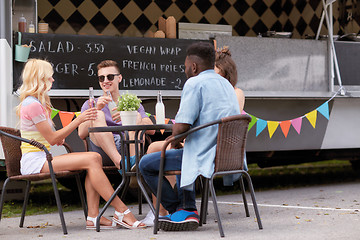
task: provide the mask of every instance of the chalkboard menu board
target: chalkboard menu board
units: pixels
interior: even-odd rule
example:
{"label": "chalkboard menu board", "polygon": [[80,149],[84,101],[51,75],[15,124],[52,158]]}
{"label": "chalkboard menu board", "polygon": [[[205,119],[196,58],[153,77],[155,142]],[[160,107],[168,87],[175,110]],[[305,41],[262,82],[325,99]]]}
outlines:
{"label": "chalkboard menu board", "polygon": [[[104,36],[65,35],[59,34],[40,34],[22,33],[22,44],[31,44],[31,49],[29,58],[37,58],[46,59],[53,64],[55,81],[53,85],[53,89],[65,90],[84,89],[88,89],[90,85],[96,89],[100,89],[97,78],[97,71],[96,66],[103,60],[110,59],[118,62],[123,79],[120,85],[120,90],[182,90],[184,84],[186,80],[184,62],[186,55],[186,48],[196,40],[174,39],[144,38],[116,37]],[[20,76],[24,63],[14,61],[14,91],[20,86]],[[17,44],[17,38],[13,41]]]}

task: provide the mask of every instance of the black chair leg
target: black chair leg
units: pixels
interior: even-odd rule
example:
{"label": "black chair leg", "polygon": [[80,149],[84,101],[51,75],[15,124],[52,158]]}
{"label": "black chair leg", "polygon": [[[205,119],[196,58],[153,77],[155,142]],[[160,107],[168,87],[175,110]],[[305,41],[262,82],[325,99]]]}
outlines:
{"label": "black chair leg", "polygon": [[202,186],[202,195],[200,211],[200,217],[199,226],[201,226],[204,224],[206,224],[206,220],[208,207],[208,203],[209,187],[209,179],[203,177],[201,178]]}
{"label": "black chair leg", "polygon": [[130,178],[128,175],[127,177],[123,177],[124,179],[124,188],[121,194],[121,197],[119,197],[123,200],[125,197],[129,188],[130,181],[129,178]]}
{"label": "black chair leg", "polygon": [[218,224],[220,236],[223,237],[225,236],[224,233],[223,229],[219,212],[218,208],[216,195],[213,183],[213,177],[212,177],[209,182],[209,186],[211,193],[211,195],[215,212],[216,217]]}
{"label": "black chair leg", "polygon": [[142,193],[140,188],[138,188],[138,199],[139,203],[138,201],[139,206],[138,207],[139,211],[139,215],[143,214],[142,213]]}
{"label": "black chair leg", "polygon": [[100,212],[96,219],[96,231],[99,232],[100,230],[100,220],[101,216],[105,213],[106,210],[113,200],[116,197],[123,187],[125,183],[125,181],[122,181],[118,187],[116,189],[109,199],[108,199],[106,203]]}
{"label": "black chair leg", "polygon": [[52,186],[53,184],[54,193],[58,209],[59,213],[60,220],[61,222],[64,235],[65,235],[69,232],[67,232],[67,228],[65,223],[64,216],[63,212],[60,198],[58,189],[56,184],[56,180],[54,176],[52,175],[51,174]]}
{"label": "black chair leg", "polygon": [[162,191],[163,177],[163,169],[160,168],[159,173],[158,187],[156,197],[157,195],[157,199],[155,209],[155,216],[154,225],[153,234],[157,234],[157,233],[159,229],[159,219],[160,203],[162,195]]}
{"label": "black chair leg", "polygon": [[84,213],[85,219],[86,221],[88,211],[87,206],[85,199],[84,193],[81,182],[79,174],[76,174],[75,176],[78,189],[80,198]]}
{"label": "black chair leg", "polygon": [[240,187],[242,194],[244,206],[245,207],[246,217],[250,217],[247,201],[245,192],[245,188],[243,179],[243,175],[242,174],[239,180],[240,186]]}
{"label": "black chair leg", "polygon": [[246,172],[244,172],[244,174],[248,182],[249,189],[250,191],[253,204],[255,213],[256,215],[257,220],[259,229],[263,229],[263,228],[260,216],[258,209],[257,204],[253,187],[250,175]]}
{"label": "black chair leg", "polygon": [[7,184],[10,180],[11,179],[7,178],[4,183],[3,185],[2,192],[0,200],[0,222],[1,220],[3,208],[5,197]]}
{"label": "black chair leg", "polygon": [[21,217],[19,227],[23,227],[25,215],[28,202],[29,196],[30,186],[31,182],[30,181],[26,181],[26,187],[24,196],[24,200],[23,205]]}

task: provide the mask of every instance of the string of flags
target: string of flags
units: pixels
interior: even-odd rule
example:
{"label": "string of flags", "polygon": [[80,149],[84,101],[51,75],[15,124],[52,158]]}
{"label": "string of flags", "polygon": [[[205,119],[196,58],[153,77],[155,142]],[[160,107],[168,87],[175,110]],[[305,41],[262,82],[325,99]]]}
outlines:
{"label": "string of flags", "polygon": [[251,122],[249,123],[248,132],[256,123],[256,137],[268,126],[268,131],[270,139],[271,139],[276,130],[280,125],[280,127],[286,139],[291,126],[295,129],[299,135],[301,131],[302,122],[304,118],[308,119],[308,120],[314,129],[316,127],[317,115],[318,111],[322,115],[329,120],[329,108],[328,106],[329,100],[314,110],[304,115],[290,120],[276,121],[263,120],[251,114],[247,113],[251,118]]}
{"label": "string of flags", "polygon": [[265,120],[257,117],[244,111],[243,110],[243,114],[248,114],[251,118],[251,122],[249,123],[248,132],[254,126],[256,126],[256,137],[267,127],[270,140],[279,126],[285,138],[287,138],[291,125],[295,129],[298,134],[300,134],[303,120],[305,117],[309,121],[312,127],[315,128],[317,119],[317,112],[324,116],[329,121],[329,102],[342,90],[342,86],[331,98],[314,110],[310,111],[302,116],[292,119],[288,120],[276,121]]}
{"label": "string of flags", "polygon": [[[307,113],[302,116],[289,120],[275,121],[266,120],[262,119],[244,111],[243,110],[243,114],[248,114],[251,118],[251,122],[249,123],[248,132],[256,125],[256,137],[267,127],[270,140],[279,126],[286,139],[287,138],[291,125],[299,135],[301,132],[302,123],[305,118],[309,121],[312,127],[315,128],[317,119],[317,113],[319,113],[329,120],[329,102],[342,90],[342,86],[331,98],[321,105],[314,110]],[[67,126],[73,119],[75,115],[76,118],[82,112],[73,112],[61,111],[52,107],[51,118],[52,120],[58,114],[63,127]],[[175,124],[175,119],[165,118],[165,125],[170,123]],[[153,122],[156,122],[156,116],[146,113]],[[161,133],[165,132],[163,130]]]}
{"label": "string of flags", "polygon": [[[60,120],[63,127],[67,126],[72,121],[74,117],[78,117],[81,113],[80,111],[76,112],[71,112],[63,111],[53,108],[51,110],[51,118],[52,120],[55,116],[59,115]],[[170,123],[175,124],[175,119],[165,118],[165,124],[169,124]],[[154,122],[156,122],[156,116],[149,113],[146,113],[149,118]],[[163,135],[163,132],[166,130],[160,130],[160,131]]]}

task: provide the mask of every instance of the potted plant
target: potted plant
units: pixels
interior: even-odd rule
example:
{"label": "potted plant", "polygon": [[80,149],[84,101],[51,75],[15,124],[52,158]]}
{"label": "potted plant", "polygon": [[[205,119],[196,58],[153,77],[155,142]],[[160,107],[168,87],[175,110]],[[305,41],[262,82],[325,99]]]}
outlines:
{"label": "potted plant", "polygon": [[118,99],[118,105],[117,110],[120,111],[120,114],[123,126],[130,125],[136,125],[136,121],[138,113],[137,111],[140,106],[141,100],[134,94],[133,94],[126,92]]}

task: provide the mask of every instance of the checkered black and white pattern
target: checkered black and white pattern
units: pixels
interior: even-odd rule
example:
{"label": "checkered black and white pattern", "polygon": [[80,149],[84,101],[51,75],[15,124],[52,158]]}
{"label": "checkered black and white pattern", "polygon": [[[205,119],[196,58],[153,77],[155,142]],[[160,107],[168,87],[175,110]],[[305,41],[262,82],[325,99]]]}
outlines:
{"label": "checkered black and white pattern", "polygon": [[[294,38],[301,38],[307,35],[315,35],[319,24],[322,11],[322,5],[321,0],[74,0],[73,0],[38,0],[38,15],[39,21],[49,22],[50,32],[56,33],[79,34],[95,34],[129,36],[143,36],[149,30],[155,32],[157,28],[157,23],[159,16],[167,17],[173,15],[178,22],[224,24],[233,26],[233,35],[246,36],[255,36],[268,30],[292,32]],[[340,29],[338,20],[339,14],[339,4],[337,0],[333,5],[334,13],[334,34],[338,33]],[[350,22],[350,32],[359,32],[360,18]],[[326,27],[323,27],[321,33],[326,35]]]}

